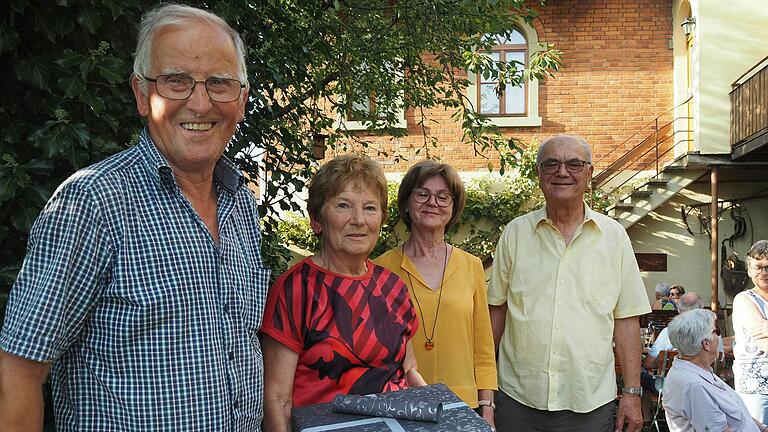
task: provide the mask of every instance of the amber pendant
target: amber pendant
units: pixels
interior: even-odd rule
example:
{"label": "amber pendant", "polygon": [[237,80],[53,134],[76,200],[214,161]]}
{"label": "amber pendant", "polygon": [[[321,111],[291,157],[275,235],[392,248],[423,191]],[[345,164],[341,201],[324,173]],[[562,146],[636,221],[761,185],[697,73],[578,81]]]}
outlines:
{"label": "amber pendant", "polygon": [[432,350],[434,347],[434,343],[431,341],[426,341],[424,345],[427,350]]}

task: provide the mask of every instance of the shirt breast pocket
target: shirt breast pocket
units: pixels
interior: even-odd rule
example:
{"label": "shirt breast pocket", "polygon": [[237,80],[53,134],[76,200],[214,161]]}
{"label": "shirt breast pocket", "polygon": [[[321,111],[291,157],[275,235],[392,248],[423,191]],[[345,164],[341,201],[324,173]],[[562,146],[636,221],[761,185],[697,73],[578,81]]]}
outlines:
{"label": "shirt breast pocket", "polygon": [[260,328],[262,321],[271,271],[266,268],[257,268],[252,270],[246,282],[239,292],[242,308],[242,312],[246,327],[249,333],[255,334]]}
{"label": "shirt breast pocket", "polygon": [[592,310],[601,314],[612,314],[617,301],[620,287],[620,279],[617,273],[610,268],[610,264],[604,263],[594,263],[590,262],[581,267],[581,273],[578,281],[579,285],[580,299]]}

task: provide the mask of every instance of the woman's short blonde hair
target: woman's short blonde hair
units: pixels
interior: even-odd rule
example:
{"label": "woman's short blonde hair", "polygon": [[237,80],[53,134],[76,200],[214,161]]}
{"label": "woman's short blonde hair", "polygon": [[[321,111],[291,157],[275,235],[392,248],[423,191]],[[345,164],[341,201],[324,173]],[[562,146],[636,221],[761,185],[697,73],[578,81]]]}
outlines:
{"label": "woman's short blonde hair", "polygon": [[379,164],[368,157],[356,155],[342,155],[334,158],[324,164],[313,176],[309,185],[307,207],[308,215],[315,221],[322,222],[321,210],[323,205],[338,194],[351,182],[360,187],[367,187],[379,197],[379,203],[382,210],[382,222],[386,220],[388,206],[387,181],[383,171]]}
{"label": "woman's short blonde hair", "polygon": [[466,192],[463,182],[453,167],[447,164],[428,159],[419,162],[412,166],[407,172],[400,185],[398,193],[398,209],[399,215],[409,230],[411,229],[411,218],[408,212],[408,201],[413,190],[424,185],[432,176],[441,176],[446,183],[450,192],[453,196],[453,208],[452,215],[446,226],[446,231],[457,222],[460,218],[464,208],[466,200]]}

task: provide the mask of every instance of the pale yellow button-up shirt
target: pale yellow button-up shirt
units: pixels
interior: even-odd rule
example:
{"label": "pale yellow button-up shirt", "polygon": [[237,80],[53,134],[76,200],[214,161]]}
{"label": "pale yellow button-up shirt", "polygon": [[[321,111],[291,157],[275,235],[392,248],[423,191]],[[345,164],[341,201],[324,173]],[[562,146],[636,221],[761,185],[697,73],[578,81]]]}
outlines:
{"label": "pale yellow button-up shirt", "polygon": [[615,399],[617,392],[614,369],[613,338],[614,320],[649,313],[650,307],[629,238],[621,225],[607,216],[594,212],[585,203],[585,219],[568,246],[543,209],[531,212],[510,222],[503,231],[497,247],[489,289],[489,305],[507,304],[506,323],[500,346],[498,370],[500,390],[524,405],[542,410],[569,410],[582,413],[591,411]]}

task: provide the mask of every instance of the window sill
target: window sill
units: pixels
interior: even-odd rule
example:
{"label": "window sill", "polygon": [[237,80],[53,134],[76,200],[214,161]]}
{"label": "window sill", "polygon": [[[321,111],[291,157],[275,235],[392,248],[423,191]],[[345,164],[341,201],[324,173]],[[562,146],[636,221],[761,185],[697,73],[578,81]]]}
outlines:
{"label": "window sill", "polygon": [[494,125],[501,128],[506,127],[538,127],[542,126],[542,118],[538,116],[531,116],[527,117],[489,117],[490,122]]}

